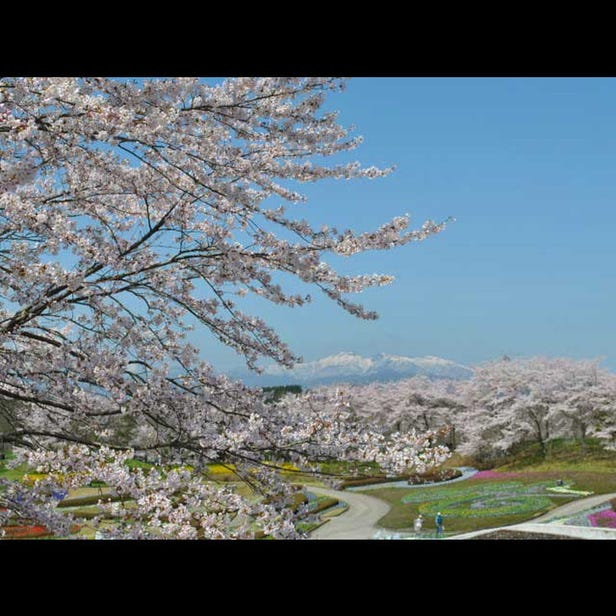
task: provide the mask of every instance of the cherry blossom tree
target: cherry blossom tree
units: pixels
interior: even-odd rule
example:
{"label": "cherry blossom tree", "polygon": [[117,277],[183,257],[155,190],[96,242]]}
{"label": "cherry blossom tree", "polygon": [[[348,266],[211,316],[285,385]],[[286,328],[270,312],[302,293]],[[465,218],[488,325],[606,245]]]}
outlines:
{"label": "cherry blossom tree", "polygon": [[[384,433],[447,433],[444,441],[449,449],[472,455],[479,460],[488,460],[510,451],[513,446],[535,440],[544,456],[549,455],[552,439],[560,437],[578,439],[583,452],[586,446],[586,438],[591,435],[604,440],[606,445],[613,446],[616,439],[616,375],[599,367],[598,361],[563,358],[536,358],[511,360],[506,358],[475,367],[472,378],[465,380],[435,379],[415,377],[392,382],[344,386],[348,396],[350,408],[357,418],[378,425]],[[320,390],[332,393],[334,386]]]}
{"label": "cherry blossom tree", "polygon": [[470,431],[475,438],[471,438],[471,443],[479,441],[489,445],[496,450],[507,451],[515,444],[523,441],[534,440],[538,443],[544,457],[548,452],[548,442],[553,436],[554,423],[560,417],[556,411],[558,381],[555,377],[555,366],[551,360],[534,358],[529,360],[500,360],[478,367],[475,371],[471,393],[472,398],[471,413],[469,417],[471,427]]}
{"label": "cherry blossom tree", "polygon": [[[391,171],[335,160],[336,154],[354,149],[361,141],[338,123],[336,113],[322,111],[327,94],[342,89],[345,82],[328,78],[237,78],[210,85],[198,79],[125,80],[94,78],[8,78],[0,80],[0,397],[15,404],[3,436],[29,464],[50,474],[29,490],[18,484],[3,487],[0,515],[37,518],[58,532],[67,532],[67,517],[59,516],[49,495],[93,479],[104,480],[118,495],[133,499],[133,508],[112,507],[119,522],[112,531],[122,536],[227,537],[252,536],[255,526],[277,536],[294,535],[286,485],[277,478],[275,464],[282,456],[303,464],[322,457],[378,458],[383,465],[421,464],[420,454],[431,454],[420,437],[387,442],[380,432],[359,433],[343,421],[346,411],[335,396],[317,412],[308,395],[278,404],[265,404],[258,392],[215,372],[190,343],[191,329],[205,330],[242,355],[252,369],[262,357],[290,367],[298,359],[264,320],[241,310],[242,296],[251,293],[277,304],[299,308],[312,300],[308,293],[287,292],[282,283],[290,276],[321,292],[352,315],[369,320],[378,316],[347,296],[393,280],[382,274],[339,275],[325,260],[327,254],[348,256],[368,250],[388,249],[423,240],[444,228],[430,221],[411,231],[408,216],[398,217],[369,233],[314,226],[290,212],[305,200],[300,185],[325,179],[378,178]],[[183,466],[173,472],[129,470],[125,463],[136,451],[157,453],[166,461],[201,467],[212,460],[231,465],[238,478],[249,483],[263,499],[243,500],[229,489],[203,482]]]}
{"label": "cherry blossom tree", "polygon": [[586,439],[587,435],[602,436],[602,431],[616,424],[616,376],[612,373],[599,367],[598,361],[583,360],[577,361],[566,358],[560,360],[560,368],[563,373],[562,379],[561,400],[558,408],[560,412],[570,423],[570,428],[575,438],[579,439],[582,451],[586,451]]}
{"label": "cherry blossom tree", "polygon": [[376,382],[365,384],[346,384],[320,388],[321,393],[330,393],[337,389],[343,389],[348,397],[350,410],[358,420],[366,422],[372,426],[379,426],[385,434],[403,433],[431,434],[433,439],[443,441],[451,450],[457,446],[457,439],[462,427],[460,420],[464,411],[464,390],[467,382],[450,379],[432,379],[422,376],[417,376],[390,382]]}
{"label": "cherry blossom tree", "polygon": [[588,433],[601,436],[600,431],[614,421],[614,406],[616,402],[616,375],[599,369],[596,362],[586,360],[578,361],[567,358],[531,358],[513,360],[505,359],[478,366],[467,390],[465,443],[463,451],[476,454],[491,455],[496,451],[508,451],[515,444],[530,440],[537,442],[543,455],[549,455],[549,441],[557,436],[576,437],[583,441]]}

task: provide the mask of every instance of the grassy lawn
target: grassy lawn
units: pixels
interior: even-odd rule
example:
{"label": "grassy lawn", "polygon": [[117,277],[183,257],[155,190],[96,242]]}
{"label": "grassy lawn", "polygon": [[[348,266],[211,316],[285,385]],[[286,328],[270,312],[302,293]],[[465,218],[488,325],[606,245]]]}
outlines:
{"label": "grassy lawn", "polygon": [[566,439],[554,439],[548,443],[548,456],[543,458],[538,444],[526,444],[517,448],[511,454],[500,461],[498,466],[499,470],[516,470],[520,469],[538,471],[565,470],[598,472],[596,471],[612,472],[616,473],[616,452],[604,449],[599,441],[593,438],[587,438],[584,444],[574,440]]}
{"label": "grassy lawn", "polygon": [[0,478],[11,480],[20,480],[27,471],[26,466],[21,466],[17,468],[13,469],[7,468],[6,463],[7,461],[12,459],[15,457],[13,453],[9,451],[5,452],[6,458],[5,460],[0,461]]}
{"label": "grassy lawn", "polygon": [[0,465],[0,478],[11,480],[21,480],[24,475],[28,470],[24,467],[18,467],[14,469],[7,469],[4,465]]}
{"label": "grassy lawn", "polygon": [[424,530],[428,533],[435,531],[434,516],[438,509],[444,514],[446,535],[524,522],[576,498],[570,495],[557,496],[545,490],[546,486],[554,486],[559,478],[578,490],[588,490],[598,494],[616,491],[616,472],[568,471],[551,471],[519,472],[518,476],[505,475],[502,479],[471,479],[455,484],[410,489],[388,488],[370,490],[367,494],[380,498],[391,505],[391,511],[378,522],[385,528],[397,530],[412,530],[413,521],[420,512],[424,517]]}

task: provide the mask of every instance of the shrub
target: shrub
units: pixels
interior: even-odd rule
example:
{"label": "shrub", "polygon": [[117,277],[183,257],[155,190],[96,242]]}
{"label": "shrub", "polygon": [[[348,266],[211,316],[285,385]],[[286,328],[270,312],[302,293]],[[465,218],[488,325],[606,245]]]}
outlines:
{"label": "shrub", "polygon": [[107,487],[107,484],[103,481],[96,480],[92,480],[88,485],[87,483],[88,487],[96,488],[100,488]]}
{"label": "shrub", "polygon": [[436,483],[446,481],[459,477],[463,474],[460,470],[453,468],[433,470],[418,474],[411,475],[408,479],[409,484],[414,485],[418,485],[428,483]]}

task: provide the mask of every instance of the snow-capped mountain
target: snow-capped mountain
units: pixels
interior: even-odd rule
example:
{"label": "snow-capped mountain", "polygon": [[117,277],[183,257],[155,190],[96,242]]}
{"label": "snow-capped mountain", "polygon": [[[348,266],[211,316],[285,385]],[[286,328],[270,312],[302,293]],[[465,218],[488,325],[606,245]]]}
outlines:
{"label": "snow-capped mountain", "polygon": [[271,385],[296,384],[310,386],[340,382],[361,383],[396,380],[417,375],[439,378],[464,379],[470,377],[472,369],[448,360],[432,356],[414,358],[403,356],[382,354],[372,357],[366,357],[350,352],[342,352],[334,355],[296,365],[293,369],[289,370],[275,364],[266,366],[262,375],[239,373],[234,374],[252,384],[264,386]]}

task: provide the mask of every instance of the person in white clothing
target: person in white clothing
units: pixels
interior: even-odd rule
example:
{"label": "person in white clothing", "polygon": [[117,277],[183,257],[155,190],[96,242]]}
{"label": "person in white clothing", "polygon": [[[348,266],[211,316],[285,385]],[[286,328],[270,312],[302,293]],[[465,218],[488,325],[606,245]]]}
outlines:
{"label": "person in white clothing", "polygon": [[420,534],[422,529],[423,521],[423,519],[422,514],[419,514],[417,518],[414,521],[414,530],[416,534]]}

